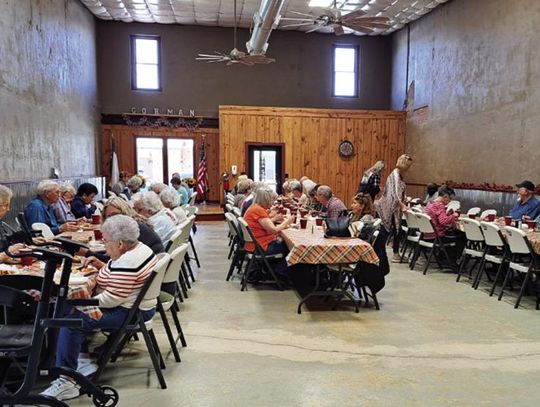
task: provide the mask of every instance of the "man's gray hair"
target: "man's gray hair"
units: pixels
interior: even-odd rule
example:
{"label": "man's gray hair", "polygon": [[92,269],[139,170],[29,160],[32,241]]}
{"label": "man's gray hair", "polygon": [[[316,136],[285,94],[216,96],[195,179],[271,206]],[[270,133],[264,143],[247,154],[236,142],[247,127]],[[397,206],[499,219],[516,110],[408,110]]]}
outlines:
{"label": "man's gray hair", "polygon": [[43,180],[41,181],[40,181],[37,187],[37,193],[40,197],[41,196],[45,194],[49,191],[57,187],[58,187],[58,183],[56,181],[50,180]]}
{"label": "man's gray hair", "polygon": [[290,181],[289,183],[289,187],[291,191],[297,191],[301,193],[303,192],[302,189],[302,184],[298,181]]}
{"label": "man's gray hair", "polygon": [[158,212],[164,208],[159,196],[155,192],[151,191],[143,192],[134,195],[131,199],[135,202],[140,202],[140,204],[143,208],[151,210],[154,214]]}
{"label": "man's gray hair", "polygon": [[166,184],[162,183],[152,183],[150,190],[154,192],[159,195],[160,193],[168,187]]}
{"label": "man's gray hair", "polygon": [[327,199],[329,199],[331,198],[333,194],[332,190],[329,186],[325,185],[320,185],[317,190],[317,194],[319,194],[323,196]]}
{"label": "man's gray hair", "polygon": [[120,241],[132,244],[137,242],[140,234],[139,225],[135,220],[128,216],[119,214],[118,215],[107,218],[101,227],[101,231],[109,237],[113,241]]}
{"label": "man's gray hair", "polygon": [[13,195],[12,190],[7,187],[3,185],[0,185],[0,201],[7,201],[11,199]]}
{"label": "man's gray hair", "polygon": [[308,195],[315,186],[316,184],[315,182],[308,178],[306,178],[302,183],[303,190],[306,195]]}
{"label": "man's gray hair", "polygon": [[163,205],[168,208],[171,209],[178,207],[180,202],[180,197],[177,191],[172,187],[167,187],[159,194],[159,198],[160,198]]}
{"label": "man's gray hair", "polygon": [[258,204],[263,207],[266,208],[270,208],[275,199],[275,198],[277,194],[270,188],[266,186],[258,189],[255,195],[253,202],[254,204]]}
{"label": "man's gray hair", "polygon": [[128,186],[139,188],[142,186],[142,180],[140,177],[136,176],[132,176],[127,183],[127,187]]}
{"label": "man's gray hair", "polygon": [[77,192],[73,185],[69,182],[63,182],[59,184],[59,187],[60,191],[62,194],[68,192],[73,193],[71,194],[76,195],[76,191]]}
{"label": "man's gray hair", "polygon": [[237,193],[241,194],[245,194],[250,188],[253,182],[251,179],[241,179],[243,180],[239,180],[237,184]]}

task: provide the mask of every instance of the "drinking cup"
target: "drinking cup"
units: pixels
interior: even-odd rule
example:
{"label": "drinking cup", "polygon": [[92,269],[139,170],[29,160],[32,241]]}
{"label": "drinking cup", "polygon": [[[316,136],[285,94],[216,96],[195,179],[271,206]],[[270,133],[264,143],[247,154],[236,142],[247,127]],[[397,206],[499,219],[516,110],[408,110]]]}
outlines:
{"label": "drinking cup", "polygon": [[100,224],[101,219],[101,215],[97,214],[93,214],[92,217],[92,224]]}
{"label": "drinking cup", "polygon": [[488,216],[487,214],[486,220],[489,222],[493,222],[495,219],[495,215],[493,214],[489,214]]}
{"label": "drinking cup", "polygon": [[307,225],[307,219],[305,218],[301,218],[300,221],[300,228],[302,229],[306,229]]}
{"label": "drinking cup", "polygon": [[536,222],[533,220],[527,220],[526,223],[530,231],[534,230],[536,226]]}
{"label": "drinking cup", "polygon": [[95,230],[93,231],[95,240],[102,240],[103,236],[101,231],[99,230]]}
{"label": "drinking cup", "polygon": [[315,220],[316,224],[316,226],[322,226],[323,222],[323,219],[319,217],[318,216]]}
{"label": "drinking cup", "polygon": [[34,257],[26,256],[21,258],[21,265],[26,267],[30,267],[32,264],[34,259],[32,258]]}
{"label": "drinking cup", "polygon": [[511,216],[505,216],[504,218],[504,222],[506,226],[510,226],[512,224],[512,220],[513,220]]}

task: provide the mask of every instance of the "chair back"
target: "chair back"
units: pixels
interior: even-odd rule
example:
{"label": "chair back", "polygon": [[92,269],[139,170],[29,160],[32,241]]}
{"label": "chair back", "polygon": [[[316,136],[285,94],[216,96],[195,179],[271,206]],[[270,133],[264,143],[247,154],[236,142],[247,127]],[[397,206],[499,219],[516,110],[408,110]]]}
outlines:
{"label": "chair back", "polygon": [[190,206],[194,206],[195,204],[198,193],[196,192],[197,191],[193,192],[188,201],[188,203]]}
{"label": "chair back", "polygon": [[100,202],[95,202],[94,204],[96,207],[96,211],[99,211],[99,214],[103,213],[104,207],[104,205]]}
{"label": "chair back", "polygon": [[240,217],[237,219],[242,233],[242,237],[245,243],[246,242],[254,242],[254,240],[251,235],[250,231],[249,226],[247,223],[244,218]]}
{"label": "chair back", "polygon": [[507,239],[509,249],[512,254],[531,254],[530,244],[529,244],[526,233],[523,231],[514,227],[506,226],[505,231]]}
{"label": "chair back", "polygon": [[126,201],[129,202],[129,199],[125,193],[121,193],[118,195]]}
{"label": "chair back", "polygon": [[182,235],[182,228],[179,226],[175,227],[177,228],[176,232],[172,235],[169,241],[170,242],[166,250],[169,255],[172,255],[173,251],[177,249],[180,245],[182,243],[181,239]]}
{"label": "chair back", "polygon": [[424,213],[415,213],[414,215],[416,219],[418,227],[421,233],[426,234],[426,233],[430,234],[434,234],[435,232],[430,216]]}
{"label": "chair back", "polygon": [[449,202],[447,206],[446,205],[447,210],[451,210],[450,209],[454,211],[458,210],[461,208],[461,204],[460,201],[454,200],[453,200]]}
{"label": "chair back", "polygon": [[474,208],[470,208],[467,212],[467,215],[476,215],[476,216],[480,214],[481,212],[481,208],[477,207],[472,207]]}
{"label": "chair back", "polygon": [[375,228],[379,228],[382,223],[382,219],[379,218],[374,221],[372,226]]}
{"label": "chair back", "polygon": [[226,211],[228,212],[232,212],[233,208],[233,205],[232,205],[228,203],[225,206]]}
{"label": "chair back", "polygon": [[421,206],[414,206],[409,209],[413,212],[418,213],[423,213],[423,210]]}
{"label": "chair back", "polygon": [[353,236],[358,236],[364,226],[364,222],[360,221],[354,221],[356,222],[351,222],[349,225],[349,231],[352,237]]}
{"label": "chair back", "polygon": [[189,215],[196,216],[199,210],[198,207],[189,205],[185,208],[184,208],[187,214]]}
{"label": "chair back", "polygon": [[238,218],[241,217],[241,212],[240,208],[236,207],[234,207],[232,211],[234,215]]}
{"label": "chair back", "polygon": [[182,264],[189,246],[187,243],[181,243],[170,255],[170,261],[168,265],[167,269],[164,275],[162,283],[169,283],[174,282],[178,280]]}
{"label": "chair back", "polygon": [[494,247],[505,247],[506,244],[502,236],[501,231],[498,225],[493,222],[480,222],[481,227],[485,238],[486,245]]}
{"label": "chair back", "polygon": [[144,295],[144,300],[149,300],[156,299],[159,295],[161,291],[161,287],[165,273],[170,262],[170,255],[166,253],[159,253],[157,256],[159,259],[152,272],[155,274],[153,279],[150,285],[146,291]]}
{"label": "chair back", "polygon": [[463,218],[462,220],[467,240],[480,242],[485,241],[481,226],[479,221],[467,218]]}
{"label": "chair back", "polygon": [[497,211],[494,209],[489,209],[485,210],[481,213],[480,217],[482,220],[486,218],[488,215],[492,215],[496,216],[497,215]]}
{"label": "chair back", "polygon": [[54,233],[53,233],[48,225],[44,223],[37,222],[32,224],[32,229],[41,231],[42,234],[44,238],[54,238]]}
{"label": "chair back", "polygon": [[240,233],[238,229],[238,223],[236,217],[232,214],[228,212],[226,213],[225,214],[225,218],[228,225],[231,236],[235,237]]}
{"label": "chair back", "polygon": [[107,194],[109,198],[117,197],[117,194],[112,191],[107,191]]}
{"label": "chair back", "polygon": [[409,230],[412,229],[419,229],[418,223],[416,219],[415,214],[412,210],[408,210],[404,212],[405,219]]}
{"label": "chair back", "polygon": [[178,225],[178,229],[182,232],[179,238],[179,244],[183,243],[188,241],[193,223],[194,217],[188,217],[188,218]]}

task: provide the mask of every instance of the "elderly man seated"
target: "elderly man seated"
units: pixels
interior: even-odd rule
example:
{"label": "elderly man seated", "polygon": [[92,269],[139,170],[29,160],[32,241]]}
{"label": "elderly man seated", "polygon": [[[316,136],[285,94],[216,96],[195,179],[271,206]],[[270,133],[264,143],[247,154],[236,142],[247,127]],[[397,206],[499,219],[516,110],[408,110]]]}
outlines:
{"label": "elderly man seated", "polygon": [[303,193],[303,189],[302,184],[298,181],[294,180],[296,181],[290,181],[289,183],[289,187],[291,191],[294,200],[296,200],[300,205],[304,206],[308,206],[310,203],[310,199],[307,195]]}
{"label": "elderly man seated", "polygon": [[316,194],[317,199],[322,206],[322,211],[327,213],[328,218],[337,218],[346,208],[343,202],[338,198],[334,196],[331,187],[324,185],[318,187]]}
{"label": "elderly man seated", "polygon": [[148,223],[152,226],[157,235],[161,238],[163,245],[166,247],[171,238],[176,231],[176,226],[177,220],[173,213],[164,207],[158,195],[151,191],[150,191],[137,194],[133,196],[134,210],[140,215],[148,219]]}
{"label": "elderly man seated", "polygon": [[533,219],[540,215],[540,202],[535,196],[535,185],[530,181],[526,180],[516,185],[518,187],[517,194],[519,197],[518,201],[512,208],[508,214],[514,219],[521,220],[525,216]]}
{"label": "elderly man seated", "polygon": [[26,221],[31,228],[34,223],[43,223],[49,226],[51,230],[55,235],[65,231],[75,231],[79,228],[75,222],[67,222],[59,226],[58,222],[54,214],[52,206],[54,204],[60,199],[60,190],[57,182],[50,180],[42,180],[37,187],[37,197],[30,202],[24,210],[24,214]]}
{"label": "elderly man seated", "polygon": [[[82,328],[61,328],[59,333],[56,356],[56,366],[77,370],[83,374],[89,375],[97,369],[96,365],[91,363],[88,359],[81,360],[80,356],[83,345],[86,341],[86,334],[97,329],[116,329],[123,323],[148,277],[159,260],[151,249],[138,241],[139,233],[139,227],[136,221],[126,215],[117,215],[106,220],[102,226],[103,240],[107,254],[111,258],[106,264],[93,257],[85,258],[84,266],[90,264],[99,269],[95,299],[99,300],[99,306],[103,315],[99,320],[93,319],[81,311],[72,310],[68,313],[67,318],[82,319],[83,324]],[[60,376],[41,394],[53,397],[59,400],[68,400],[79,396],[79,390],[75,383],[68,377]],[[155,313],[156,299],[143,301],[138,307],[142,310],[145,321],[151,319]]]}

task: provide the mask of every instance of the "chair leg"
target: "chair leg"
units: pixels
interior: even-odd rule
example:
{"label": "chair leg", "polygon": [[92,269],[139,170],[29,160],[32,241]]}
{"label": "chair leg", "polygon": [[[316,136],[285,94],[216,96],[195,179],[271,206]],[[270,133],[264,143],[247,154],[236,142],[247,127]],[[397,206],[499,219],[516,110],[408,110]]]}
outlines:
{"label": "chair leg", "polygon": [[158,300],[157,308],[161,318],[172,352],[176,362],[181,362],[181,360],[171,329],[167,316],[160,301]]}
{"label": "chair leg", "polygon": [[486,263],[485,258],[484,256],[480,262],[480,264],[479,269],[476,275],[472,284],[472,287],[476,290],[477,290],[481,281],[481,280],[486,268]]}
{"label": "chair leg", "polygon": [[420,251],[422,250],[420,245],[417,245],[413,254],[409,267],[412,270],[414,270],[416,263],[420,255]]}
{"label": "chair leg", "polygon": [[200,263],[197,252],[195,248],[193,240],[190,234],[189,238],[189,242],[191,246],[194,257],[195,260],[198,268],[201,268]]}
{"label": "chair leg", "polygon": [[531,271],[529,270],[526,274],[519,293],[518,297],[514,306],[515,310],[516,309],[518,308],[525,291],[527,285],[530,278]]}
{"label": "chair leg", "polygon": [[247,264],[246,268],[242,277],[241,286],[241,291],[247,290],[247,283],[251,269],[251,266],[254,259],[254,256],[251,256]]}
{"label": "chair leg", "polygon": [[498,268],[497,272],[494,278],[493,284],[489,295],[490,297],[493,296],[498,281],[501,273],[503,269],[504,261],[502,261]]}
{"label": "chair leg", "polygon": [[[141,321],[139,325],[147,347],[148,352],[152,361],[153,366],[157,377],[159,382],[162,389],[166,389],[167,387],[165,380],[163,376],[161,364],[162,360],[161,355],[158,347],[157,349],[154,342],[155,338],[152,331],[148,331],[143,321]],[[152,332],[152,335],[149,333]]]}
{"label": "chair leg", "polygon": [[509,278],[512,273],[512,269],[509,267],[505,275],[505,280],[504,278],[503,284],[501,288],[501,291],[498,297],[498,301],[500,301],[502,298],[504,292],[504,288],[505,288],[507,283],[508,283]]}
{"label": "chair leg", "polygon": [[234,251],[234,256],[233,254],[232,258],[228,272],[226,277],[226,281],[229,281],[233,274],[235,266],[237,261],[238,255],[238,251]]}
{"label": "chair leg", "polygon": [[431,262],[432,257],[434,252],[435,247],[432,247],[430,251],[428,256],[427,257],[426,263],[425,267],[423,271],[423,275],[426,275],[428,267]]}
{"label": "chair leg", "polygon": [[458,274],[456,280],[456,282],[459,282],[463,271],[467,262],[468,262],[469,258],[469,256],[468,255],[464,253],[462,257],[462,258],[460,266],[458,270]]}
{"label": "chair leg", "polygon": [[195,282],[195,278],[192,269],[191,264],[189,260],[189,256],[188,255],[187,260],[185,263],[186,264],[189,275],[190,279],[191,277],[192,282]]}
{"label": "chair leg", "polygon": [[183,273],[184,280],[186,284],[188,289],[191,289],[191,285],[190,283],[188,274],[186,268],[186,264],[189,265],[189,260],[187,257],[182,264],[181,269],[182,275]]}
{"label": "chair leg", "polygon": [[277,286],[280,291],[283,291],[284,289],[283,285],[279,280],[276,274],[266,258],[264,257],[262,258],[264,266],[269,274],[270,274],[276,283]]}
{"label": "chair leg", "polygon": [[187,347],[187,343],[181,326],[178,316],[177,312],[171,308],[171,313],[182,345],[182,347]]}

